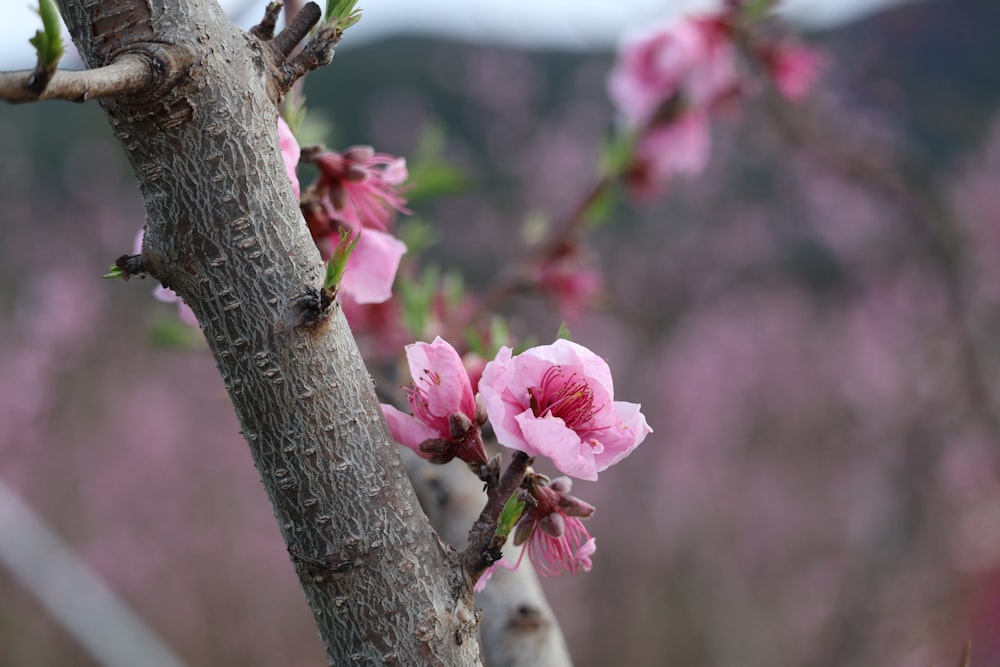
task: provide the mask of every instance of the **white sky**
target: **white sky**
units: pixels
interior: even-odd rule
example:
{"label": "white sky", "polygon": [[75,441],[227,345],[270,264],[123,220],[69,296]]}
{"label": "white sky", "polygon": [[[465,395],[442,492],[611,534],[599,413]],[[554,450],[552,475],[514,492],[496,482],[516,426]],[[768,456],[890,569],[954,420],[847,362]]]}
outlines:
{"label": "white sky", "polygon": [[[418,0],[361,0],[364,19],[349,32],[342,48],[393,34],[439,35],[488,43],[530,47],[549,47],[575,49],[605,48],[613,44],[622,31],[629,27],[718,5],[718,0],[527,0]],[[4,20],[0,25],[0,70],[31,68],[34,63],[34,54],[28,40],[42,24],[32,9],[38,0],[4,0]],[[808,29],[845,23],[903,0],[784,0],[781,6],[790,18]],[[262,15],[267,0],[221,0],[227,11],[242,14],[241,23],[248,27]]]}

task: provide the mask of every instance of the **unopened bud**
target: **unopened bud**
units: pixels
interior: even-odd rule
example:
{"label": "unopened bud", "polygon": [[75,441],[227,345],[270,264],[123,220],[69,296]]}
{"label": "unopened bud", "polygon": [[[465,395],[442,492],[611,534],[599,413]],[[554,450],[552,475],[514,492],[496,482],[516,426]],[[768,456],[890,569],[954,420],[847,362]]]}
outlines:
{"label": "unopened bud", "polygon": [[420,443],[418,447],[419,453],[422,457],[435,464],[445,464],[452,460],[455,456],[455,449],[454,445],[451,441],[440,438],[431,438]]}
{"label": "unopened bud", "polygon": [[451,437],[458,439],[463,438],[473,427],[473,423],[469,417],[462,413],[454,413],[449,418],[449,428]]}

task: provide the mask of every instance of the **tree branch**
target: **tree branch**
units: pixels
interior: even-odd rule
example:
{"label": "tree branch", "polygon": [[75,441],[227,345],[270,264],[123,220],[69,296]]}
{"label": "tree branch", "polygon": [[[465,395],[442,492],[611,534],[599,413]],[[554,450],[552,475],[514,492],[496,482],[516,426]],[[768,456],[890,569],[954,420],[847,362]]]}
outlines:
{"label": "tree branch", "polygon": [[109,65],[91,70],[78,71],[56,70],[44,88],[37,92],[32,87],[35,71],[0,72],[0,99],[12,103],[23,103],[51,99],[58,99],[78,102],[118,95],[139,93],[152,87],[157,79],[150,59],[134,53],[125,53]]}
{"label": "tree branch", "polygon": [[[534,568],[525,565],[513,571],[501,567],[496,570],[485,590],[475,595],[476,608],[483,613],[479,635],[483,661],[491,667],[571,667],[572,661],[557,619],[547,601]],[[475,521],[484,496],[481,483],[461,465],[433,465],[408,450],[402,450],[403,460],[416,489],[422,507],[443,539],[455,548],[468,552],[466,527]]]}

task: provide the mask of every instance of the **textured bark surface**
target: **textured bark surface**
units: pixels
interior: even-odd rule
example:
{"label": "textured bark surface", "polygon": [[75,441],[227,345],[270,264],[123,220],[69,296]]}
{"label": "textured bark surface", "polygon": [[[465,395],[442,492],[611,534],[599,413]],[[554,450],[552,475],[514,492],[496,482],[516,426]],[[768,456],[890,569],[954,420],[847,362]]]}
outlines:
{"label": "textured bark surface", "polygon": [[440,542],[423,515],[383,422],[371,381],[341,313],[334,308],[330,316],[314,317],[315,293],[322,285],[323,267],[287,181],[277,142],[274,76],[282,60],[268,43],[235,27],[212,0],[59,0],[76,45],[90,67],[102,66],[117,54],[136,51],[159,61],[157,67],[171,68],[170,48],[193,51],[193,63],[177,83],[140,96],[109,98],[101,104],[136,173],[148,211],[142,261],[149,273],[182,296],[197,316],[226,385],[314,615],[331,664],[476,665],[479,661],[470,584],[457,566],[454,552]]}

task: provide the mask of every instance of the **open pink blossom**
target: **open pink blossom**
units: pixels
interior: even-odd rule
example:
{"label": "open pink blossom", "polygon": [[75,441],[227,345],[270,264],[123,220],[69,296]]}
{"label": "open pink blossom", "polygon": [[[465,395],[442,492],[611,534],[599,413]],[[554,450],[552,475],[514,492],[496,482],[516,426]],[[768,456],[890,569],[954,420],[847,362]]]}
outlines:
{"label": "open pink blossom", "polygon": [[406,395],[413,414],[406,414],[393,406],[383,404],[382,409],[394,439],[413,450],[423,457],[437,463],[444,463],[456,457],[468,463],[486,464],[487,460],[476,416],[476,405],[470,381],[460,356],[449,343],[438,337],[431,343],[419,342],[406,346],[406,355],[413,382]]}
{"label": "open pink blossom", "polygon": [[515,356],[510,348],[502,347],[494,360],[488,363],[479,382],[479,391],[483,406],[500,443],[533,456],[546,456],[566,475],[588,480],[597,480],[599,472],[623,459],[636,448],[651,431],[638,404],[614,401],[612,377],[606,361],[586,348],[568,340],[558,340],[554,344],[535,347]]}

